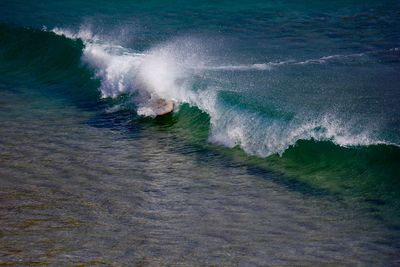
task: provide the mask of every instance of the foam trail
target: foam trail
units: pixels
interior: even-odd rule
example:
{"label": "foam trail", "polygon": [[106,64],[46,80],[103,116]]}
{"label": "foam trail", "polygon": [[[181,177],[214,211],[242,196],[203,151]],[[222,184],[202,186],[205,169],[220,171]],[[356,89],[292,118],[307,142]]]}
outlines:
{"label": "foam trail", "polygon": [[270,70],[272,66],[271,64],[265,63],[260,63],[258,64],[238,65],[227,65],[215,66],[203,67],[204,70],[219,71],[219,70],[228,71],[238,71],[257,70]]}
{"label": "foam trail", "polygon": [[346,63],[347,61],[366,56],[366,53],[357,53],[359,54],[335,55],[324,56],[316,59],[310,59],[302,61],[291,60],[287,60],[274,62],[247,64],[228,65],[206,66],[200,68],[208,71],[260,71],[271,70],[275,67],[285,66],[292,65],[298,65],[321,64],[325,64],[331,62],[335,62]]}

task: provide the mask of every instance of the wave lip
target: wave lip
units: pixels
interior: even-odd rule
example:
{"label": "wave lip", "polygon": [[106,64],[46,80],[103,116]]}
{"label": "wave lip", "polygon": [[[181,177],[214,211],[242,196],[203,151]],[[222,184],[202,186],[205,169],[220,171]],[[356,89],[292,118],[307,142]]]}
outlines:
{"label": "wave lip", "polygon": [[[76,40],[76,39],[80,39],[83,41],[88,41],[86,42],[93,41],[99,41],[99,37],[96,36],[90,29],[82,26],[78,32],[76,32],[66,29],[56,27],[51,30],[51,31],[57,35],[67,37],[65,38]],[[43,31],[44,30],[48,29],[45,27],[43,27]]]}

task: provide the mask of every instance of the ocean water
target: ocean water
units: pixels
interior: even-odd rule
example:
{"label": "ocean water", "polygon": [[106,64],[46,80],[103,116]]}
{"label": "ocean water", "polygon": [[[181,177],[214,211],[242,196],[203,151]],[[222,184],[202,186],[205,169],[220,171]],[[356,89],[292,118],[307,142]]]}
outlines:
{"label": "ocean water", "polygon": [[[222,1],[58,1],[1,1],[0,9],[0,264],[7,266],[261,266],[272,265],[395,266],[400,264],[400,4],[396,1],[335,1],[328,3],[317,1],[249,1],[245,3]],[[159,98],[172,99],[176,104],[175,112],[162,117],[156,117],[150,101]]]}

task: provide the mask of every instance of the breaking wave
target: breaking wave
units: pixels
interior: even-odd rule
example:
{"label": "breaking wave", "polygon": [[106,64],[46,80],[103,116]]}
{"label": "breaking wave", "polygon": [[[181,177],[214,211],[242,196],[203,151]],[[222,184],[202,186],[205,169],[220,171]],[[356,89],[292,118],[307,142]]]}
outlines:
{"label": "breaking wave", "polygon": [[341,146],[366,146],[376,144],[392,144],[377,137],[372,129],[361,129],[337,119],[334,114],[322,114],[313,118],[307,118],[297,115],[289,119],[284,119],[273,114],[254,112],[243,107],[226,103],[224,99],[224,92],[231,90],[217,80],[218,75],[209,73],[232,71],[269,71],[275,67],[287,65],[322,64],[330,61],[335,62],[358,58],[367,57],[366,53],[347,55],[332,55],[319,58],[300,61],[286,60],[288,61],[247,64],[211,64],[205,49],[198,40],[190,38],[179,38],[163,44],[158,45],[146,51],[135,51],[110,42],[105,42],[102,37],[95,34],[88,29],[83,27],[77,32],[56,28],[51,32],[72,39],[81,39],[84,43],[82,59],[84,63],[95,69],[96,75],[101,81],[100,89],[102,96],[114,98],[124,94],[132,95],[132,100],[136,106],[138,115],[154,117],[155,113],[152,108],[151,101],[160,98],[169,99],[176,102],[179,110],[179,105],[185,103],[195,107],[208,114],[210,123],[209,141],[229,147],[239,146],[249,154],[264,157],[277,153],[281,154],[300,140],[307,140],[330,141]]}

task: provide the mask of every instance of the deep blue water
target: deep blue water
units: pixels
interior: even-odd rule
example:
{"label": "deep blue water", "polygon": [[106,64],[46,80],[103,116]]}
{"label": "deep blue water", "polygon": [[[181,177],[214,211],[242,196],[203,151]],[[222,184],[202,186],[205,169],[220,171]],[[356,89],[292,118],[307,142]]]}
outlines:
{"label": "deep blue water", "polygon": [[[399,264],[400,224],[400,32],[400,3],[396,1],[335,1],[331,3],[316,1],[252,1],[248,2],[180,1],[91,1],[82,3],[78,1],[2,1],[0,5],[0,263],[7,265],[27,265],[42,264],[54,266],[77,264],[92,265],[249,265],[377,265],[387,266]],[[160,98],[174,100],[176,107],[172,114],[155,118],[153,101]]]}

